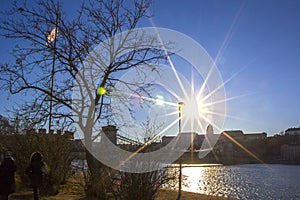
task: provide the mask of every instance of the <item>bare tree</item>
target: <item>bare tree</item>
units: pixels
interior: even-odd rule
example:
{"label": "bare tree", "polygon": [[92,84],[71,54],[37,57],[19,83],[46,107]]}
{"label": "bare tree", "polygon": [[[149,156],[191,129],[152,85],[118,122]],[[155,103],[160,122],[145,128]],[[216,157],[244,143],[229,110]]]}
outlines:
{"label": "bare tree", "polygon": [[4,134],[6,135],[13,134],[15,130],[14,129],[13,125],[10,123],[8,119],[1,115],[0,116],[0,133],[1,135]]}
{"label": "bare tree", "polygon": [[[124,31],[129,35],[132,29],[136,28],[140,20],[147,15],[147,10],[150,5],[150,0],[123,1],[119,0],[114,1],[96,0],[83,4],[77,13],[68,16],[64,11],[62,3],[55,1],[38,0],[33,6],[25,3],[14,2],[11,10],[4,13],[4,17],[0,23],[1,35],[9,39],[17,40],[18,44],[13,48],[12,53],[15,60],[9,63],[2,63],[0,67],[0,82],[3,89],[9,90],[11,94],[26,94],[33,97],[15,110],[21,117],[26,116],[35,123],[45,125],[50,117],[50,123],[49,127],[53,126],[52,121],[59,119],[67,119],[71,124],[74,120],[74,113],[76,117],[76,122],[84,134],[85,146],[92,147],[93,126],[96,121],[104,124],[106,120],[110,118],[112,105],[110,101],[112,90],[119,81],[118,74],[133,68],[137,69],[141,76],[145,76],[143,69],[148,67],[155,71],[155,67],[150,63],[157,63],[165,59],[164,51],[158,50],[162,47],[152,39],[139,34],[129,46],[121,45],[127,40],[131,40],[126,35],[118,41],[120,45],[116,48],[113,36]],[[107,169],[87,151],[86,155],[91,179],[89,190],[94,192],[99,198],[106,199],[105,181],[102,177],[107,177]],[[87,56],[98,68],[98,75],[92,88],[87,87],[85,77],[88,70],[82,70],[85,66]],[[84,105],[88,100],[93,106],[86,110],[76,107],[72,103],[72,88],[74,81],[80,90],[86,89],[87,93],[82,93],[78,101]],[[108,57],[102,59],[101,55],[93,54],[97,58],[95,62],[89,53],[98,43],[106,42],[103,48],[107,48],[109,53]],[[102,94],[98,92],[97,88],[104,88],[107,92]],[[87,116],[93,120],[84,120],[84,116]],[[130,83],[123,83],[129,87]],[[148,45],[152,43],[152,49]]]}

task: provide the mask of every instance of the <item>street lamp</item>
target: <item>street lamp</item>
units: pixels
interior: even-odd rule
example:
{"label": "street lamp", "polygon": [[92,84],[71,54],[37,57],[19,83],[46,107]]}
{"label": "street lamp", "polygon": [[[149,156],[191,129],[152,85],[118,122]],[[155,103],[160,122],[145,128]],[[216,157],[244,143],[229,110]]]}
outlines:
{"label": "street lamp", "polygon": [[[181,196],[181,192],[182,180],[182,163],[180,159],[179,172],[179,189],[178,193],[177,200],[180,200]],[[178,126],[179,124],[178,130],[180,135],[181,133],[181,125],[182,111],[182,107],[184,104],[184,102],[179,102],[178,105],[178,109],[179,113],[178,118],[179,116],[179,123]]]}
{"label": "street lamp", "polygon": [[179,127],[178,131],[179,129],[179,135],[181,132],[181,125],[182,111],[182,107],[184,104],[184,102],[180,102],[178,103],[179,117]]}

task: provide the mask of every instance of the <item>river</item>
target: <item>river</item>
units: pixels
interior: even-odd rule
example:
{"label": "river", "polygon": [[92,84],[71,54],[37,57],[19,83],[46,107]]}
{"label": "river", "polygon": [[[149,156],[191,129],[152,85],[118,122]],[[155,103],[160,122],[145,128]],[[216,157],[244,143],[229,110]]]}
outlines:
{"label": "river", "polygon": [[247,200],[251,199],[255,200],[262,199],[285,199],[300,199],[300,166],[298,165],[251,164],[251,165],[214,166],[184,165],[182,169],[183,181],[181,190],[217,196],[228,197]]}

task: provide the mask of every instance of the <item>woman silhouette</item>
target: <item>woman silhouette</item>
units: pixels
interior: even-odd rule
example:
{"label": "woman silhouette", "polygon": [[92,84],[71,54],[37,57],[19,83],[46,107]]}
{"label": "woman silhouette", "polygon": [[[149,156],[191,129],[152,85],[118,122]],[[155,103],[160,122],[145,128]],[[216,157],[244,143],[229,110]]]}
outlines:
{"label": "woman silhouette", "polygon": [[14,192],[15,192],[15,176],[14,174],[16,170],[16,166],[13,157],[12,159],[12,154],[11,152],[7,152],[0,166],[0,200],[8,200],[8,195]]}
{"label": "woman silhouette", "polygon": [[31,155],[30,164],[27,169],[26,172],[27,173],[29,177],[31,182],[31,186],[33,190],[34,198],[34,200],[39,200],[39,189],[42,183],[43,179],[43,174],[44,176],[46,169],[45,171],[46,166],[43,160],[42,154],[38,152],[35,152]]}

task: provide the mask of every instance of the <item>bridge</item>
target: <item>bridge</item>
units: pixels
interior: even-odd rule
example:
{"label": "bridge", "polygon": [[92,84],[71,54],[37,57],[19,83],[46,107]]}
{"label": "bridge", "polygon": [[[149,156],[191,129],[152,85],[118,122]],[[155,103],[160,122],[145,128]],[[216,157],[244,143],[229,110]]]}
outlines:
{"label": "bridge", "polygon": [[[114,140],[116,144],[125,144],[138,145],[142,146],[143,144],[143,143],[122,135],[117,133],[114,133],[111,138],[110,136],[106,134],[106,136],[107,136],[112,140]],[[100,139],[102,134],[105,134],[103,130],[101,130],[97,135],[93,136],[92,141],[95,141]]]}

